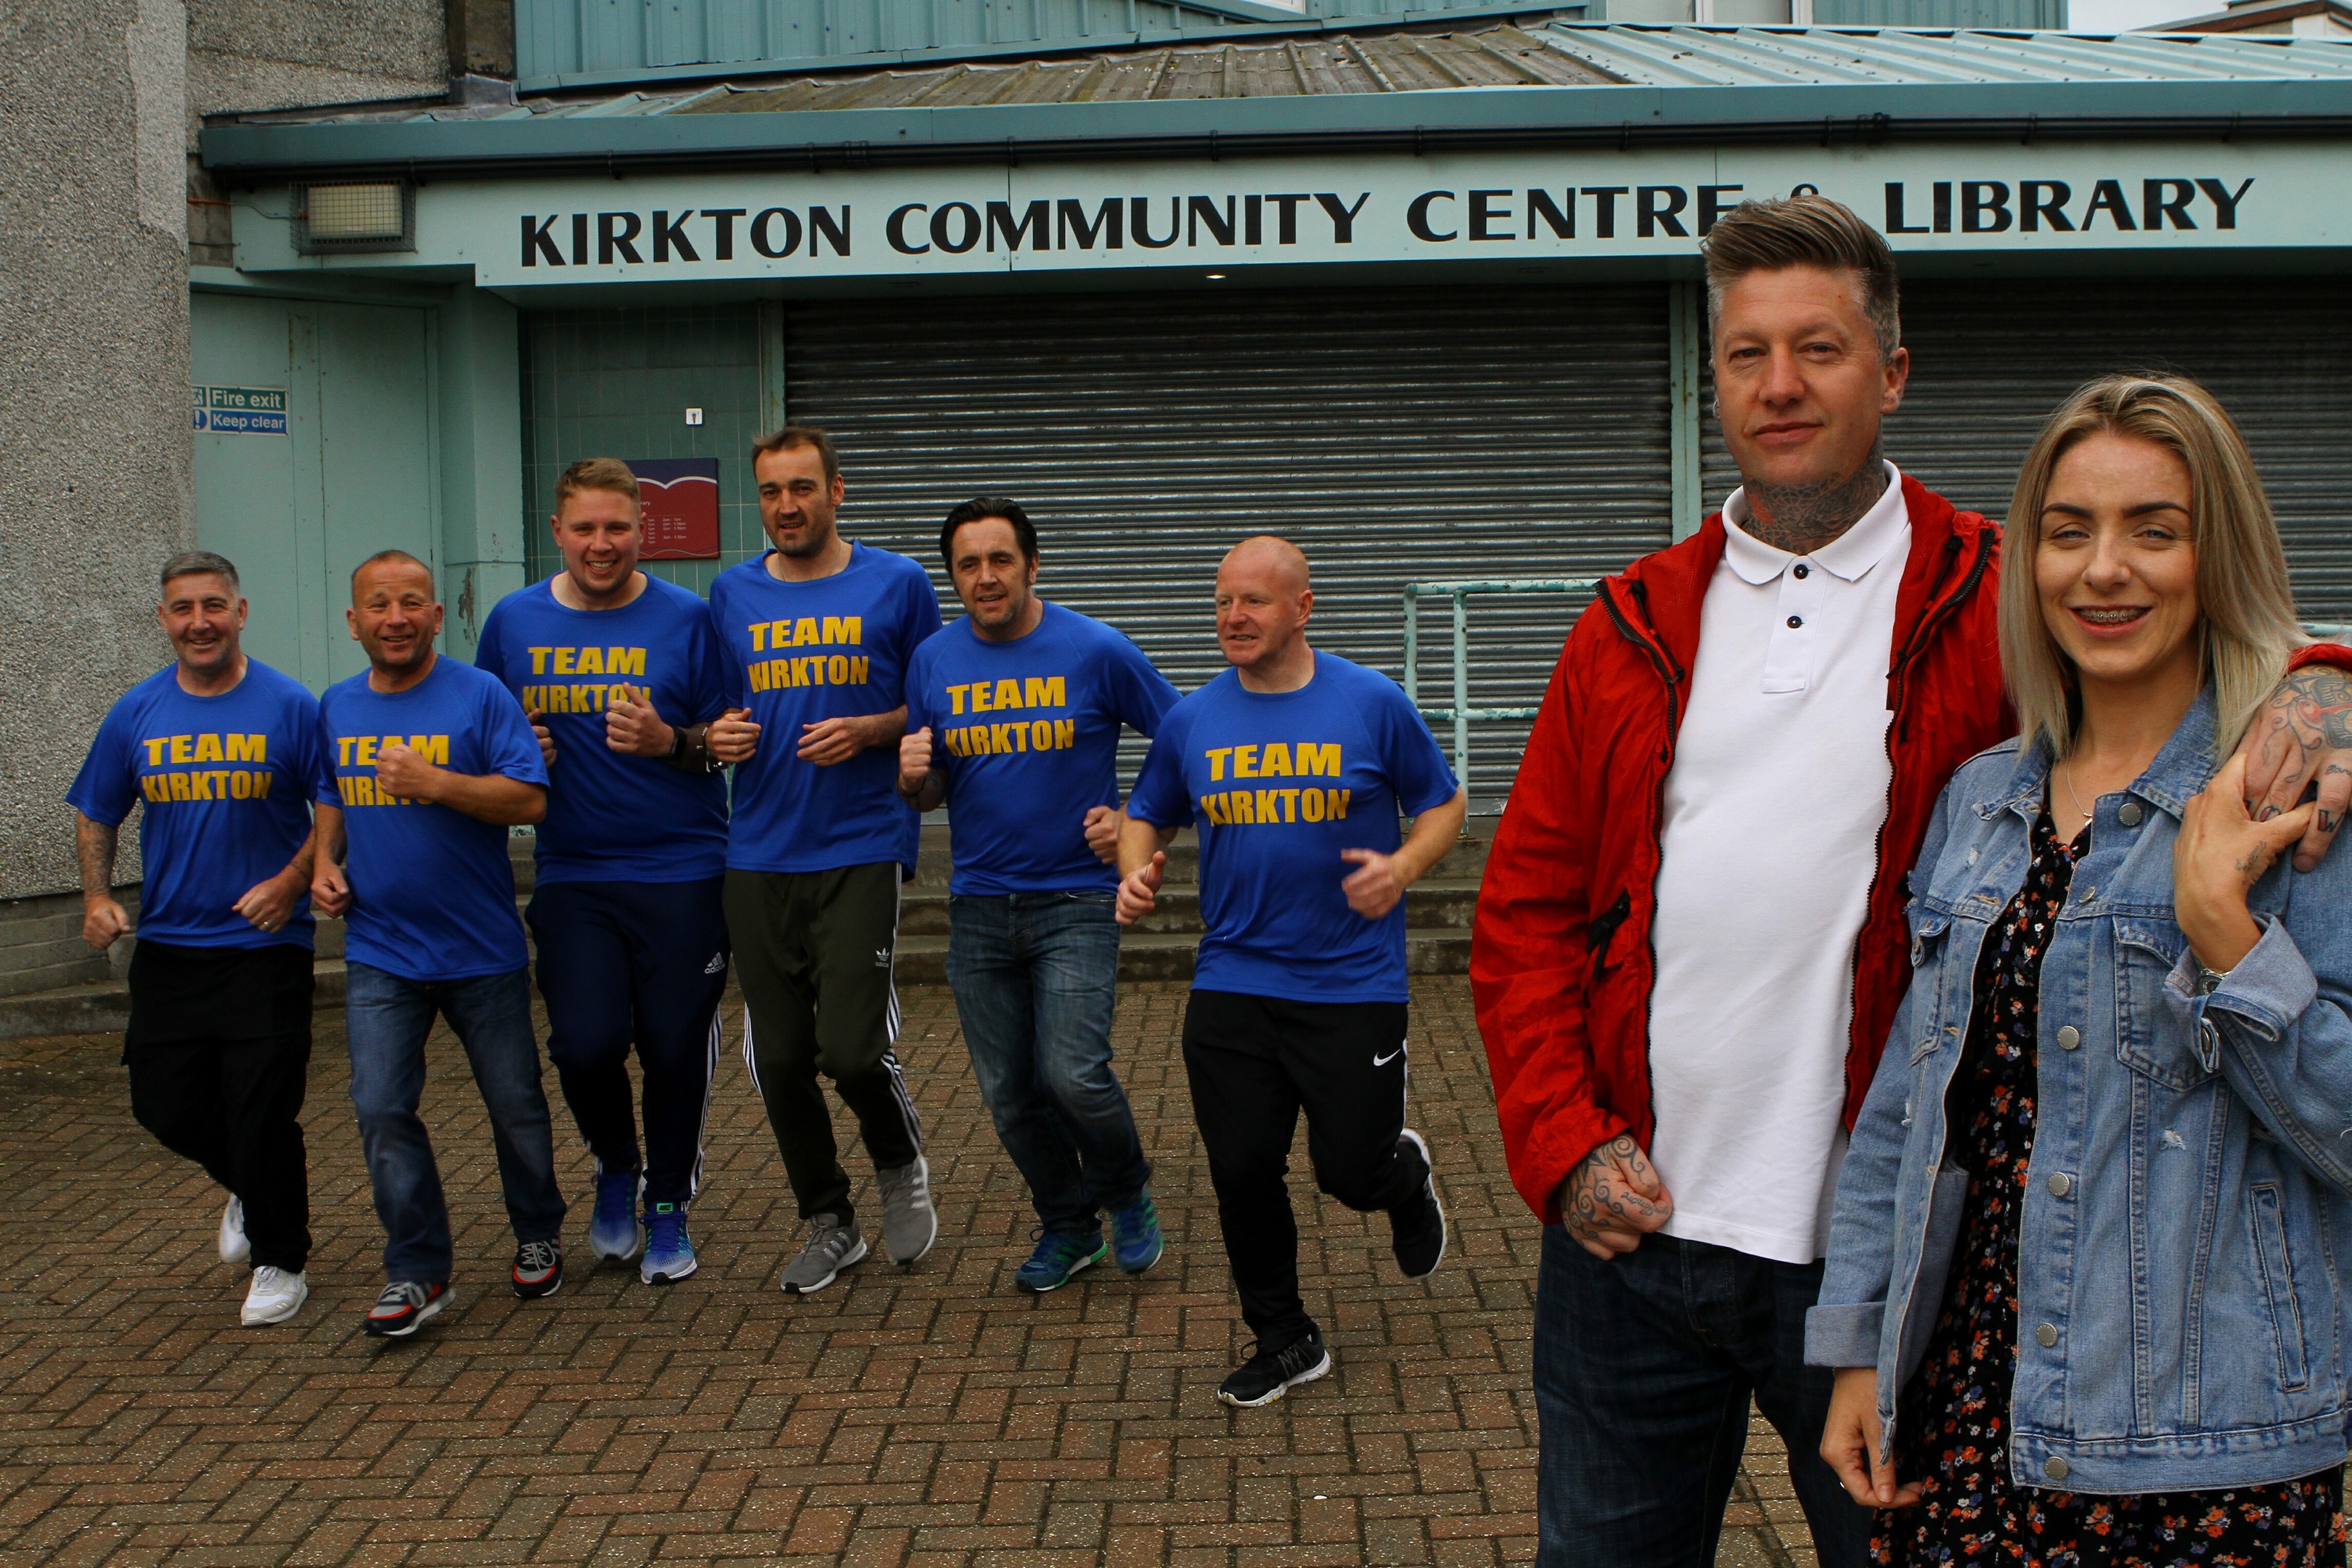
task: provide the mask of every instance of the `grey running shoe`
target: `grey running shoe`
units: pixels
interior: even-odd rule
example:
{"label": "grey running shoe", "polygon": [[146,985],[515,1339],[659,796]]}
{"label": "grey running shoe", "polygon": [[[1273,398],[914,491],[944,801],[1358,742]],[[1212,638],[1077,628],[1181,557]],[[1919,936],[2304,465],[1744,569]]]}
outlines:
{"label": "grey running shoe", "polygon": [[912,1265],[929,1251],[938,1235],[938,1219],[929,1191],[928,1162],[919,1153],[911,1163],[896,1169],[877,1170],[877,1180],[882,1202],[885,1250],[891,1260],[902,1266]]}
{"label": "grey running shoe", "polygon": [[809,1237],[801,1253],[784,1268],[780,1282],[782,1289],[788,1294],[812,1294],[832,1283],[842,1270],[866,1258],[869,1248],[854,1219],[845,1226],[831,1214],[820,1214],[810,1221]]}

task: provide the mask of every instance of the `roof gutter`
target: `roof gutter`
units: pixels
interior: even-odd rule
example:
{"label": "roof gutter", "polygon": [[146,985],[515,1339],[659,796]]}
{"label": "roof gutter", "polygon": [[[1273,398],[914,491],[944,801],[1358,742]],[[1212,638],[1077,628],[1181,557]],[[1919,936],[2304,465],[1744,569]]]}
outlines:
{"label": "roof gutter", "polygon": [[201,133],[204,164],[230,184],[389,174],[439,180],[746,168],[802,169],[1069,160],[1216,158],[1255,154],[1810,142],[1827,146],[1927,141],[2232,140],[2352,136],[2352,80],[1691,87],[1516,87],[1367,94],[1004,106],[341,124],[210,126]]}

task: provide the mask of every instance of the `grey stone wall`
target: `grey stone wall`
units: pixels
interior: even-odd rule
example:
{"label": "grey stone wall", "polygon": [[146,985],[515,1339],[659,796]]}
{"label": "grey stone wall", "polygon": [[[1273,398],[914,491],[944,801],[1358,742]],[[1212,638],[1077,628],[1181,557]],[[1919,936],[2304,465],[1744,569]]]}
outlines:
{"label": "grey stone wall", "polygon": [[449,68],[445,27],[445,0],[188,0],[188,67],[190,110],[194,116],[415,97],[439,97],[446,91]]}
{"label": "grey stone wall", "polygon": [[[0,531],[0,571],[9,611],[0,617],[0,898],[21,898],[74,889],[72,813],[61,798],[100,721],[117,696],[166,657],[153,617],[155,566],[192,531],[185,240],[185,21],[180,0],[79,0],[79,4],[18,7],[0,64],[5,156],[0,163],[0,394],[11,414],[0,426],[0,468],[13,477],[9,527]],[[136,879],[135,852],[119,874]]]}
{"label": "grey stone wall", "polygon": [[[231,262],[211,185],[190,169],[194,129],[207,113],[443,95],[449,68],[443,0],[78,0],[13,7],[0,73],[0,331],[10,351],[0,358],[0,468],[13,481],[7,528],[0,531],[0,581],[8,588],[0,619],[0,993],[106,976],[105,956],[77,957],[73,813],[61,799],[100,720],[117,697],[170,657],[153,618],[156,566],[194,535],[187,266]],[[125,826],[118,880],[139,878],[135,816]]]}

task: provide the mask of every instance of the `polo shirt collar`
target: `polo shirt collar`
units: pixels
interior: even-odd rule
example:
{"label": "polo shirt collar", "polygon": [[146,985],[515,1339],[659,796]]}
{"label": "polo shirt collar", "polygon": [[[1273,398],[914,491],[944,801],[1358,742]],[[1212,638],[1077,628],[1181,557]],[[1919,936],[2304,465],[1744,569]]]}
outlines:
{"label": "polo shirt collar", "polygon": [[[1871,509],[1837,540],[1804,557],[1844,582],[1857,582],[1903,542],[1907,531],[1907,514],[1903,497],[1901,475],[1893,464],[1885,462],[1887,487]],[[1775,580],[1801,557],[1759,541],[1745,531],[1748,511],[1743,486],[1727,498],[1723,510],[1726,536],[1725,561],[1744,582],[1759,586]]]}

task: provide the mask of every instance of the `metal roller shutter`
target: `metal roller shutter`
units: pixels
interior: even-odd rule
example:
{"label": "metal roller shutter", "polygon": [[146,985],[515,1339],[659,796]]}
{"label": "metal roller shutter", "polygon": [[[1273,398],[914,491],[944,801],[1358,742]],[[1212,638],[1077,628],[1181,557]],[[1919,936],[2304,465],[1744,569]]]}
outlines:
{"label": "metal roller shutter", "polygon": [[[2259,468],[2285,538],[2301,612],[2308,622],[2352,621],[2352,531],[2344,522],[2347,496],[2352,496],[2352,301],[2336,279],[2267,277],[2140,279],[2025,279],[2000,282],[1927,279],[1906,285],[1903,317],[1914,370],[1904,406],[1886,426],[1889,458],[1962,507],[2004,518],[2019,466],[2047,415],[2083,381],[2107,372],[2155,368],[2189,374],[2214,391],[2238,421]],[[1738,482],[1711,416],[1706,422],[1705,481],[1711,509]]]}
{"label": "metal roller shutter", "polygon": [[[787,400],[792,416],[836,433],[852,489],[844,524],[854,535],[916,551],[954,604],[935,553],[936,521],[955,502],[983,493],[1016,498],[1039,523],[1046,596],[1120,627],[1188,691],[1224,668],[1213,638],[1212,599],[1216,560],[1240,536],[1271,531],[1299,543],[1314,565],[1317,644],[1401,678],[1403,584],[1420,579],[1598,576],[1667,541],[1667,321],[1662,288],[1613,287],[1558,290],[1465,289],[952,299],[794,306],[787,322]],[[1534,706],[1583,596],[1473,600],[1473,706]],[[1473,810],[1497,812],[1524,742],[1524,721],[1474,727]],[[1450,623],[1442,602],[1424,609],[1422,701],[1450,703]]]}

